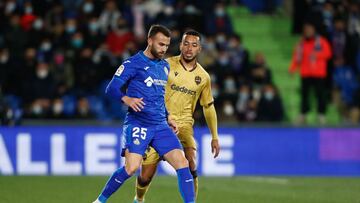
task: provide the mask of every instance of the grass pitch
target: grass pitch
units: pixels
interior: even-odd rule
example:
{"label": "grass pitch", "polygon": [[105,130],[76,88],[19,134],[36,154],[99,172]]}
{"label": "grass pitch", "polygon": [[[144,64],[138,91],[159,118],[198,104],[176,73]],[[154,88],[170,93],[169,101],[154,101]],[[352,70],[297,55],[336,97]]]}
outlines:
{"label": "grass pitch", "polygon": [[[234,177],[224,178],[220,177],[214,178],[204,177],[200,177],[200,186],[198,199],[198,203],[288,203],[360,203],[360,178],[345,178],[293,177],[289,178],[285,177]],[[80,202],[89,203],[93,201],[101,190],[108,177],[94,177],[28,176],[0,176],[0,203],[76,203]],[[177,187],[177,180],[175,177],[161,176],[155,178],[147,195],[146,203],[181,203],[181,199]],[[108,203],[131,203],[134,196],[134,185],[135,179],[133,176],[126,184],[109,199]]]}

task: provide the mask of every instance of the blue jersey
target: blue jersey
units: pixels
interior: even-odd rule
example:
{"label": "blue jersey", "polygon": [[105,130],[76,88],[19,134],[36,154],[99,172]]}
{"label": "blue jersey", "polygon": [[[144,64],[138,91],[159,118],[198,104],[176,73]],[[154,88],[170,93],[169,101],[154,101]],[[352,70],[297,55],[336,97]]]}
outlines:
{"label": "blue jersey", "polygon": [[141,50],[135,55],[124,61],[117,70],[108,86],[106,90],[107,95],[120,101],[123,96],[127,96],[137,98],[143,98],[143,102],[145,103],[144,109],[139,112],[135,112],[130,108],[128,108],[128,112],[125,118],[124,124],[132,124],[136,123],[144,126],[164,124],[167,124],[167,113],[164,100],[165,88],[167,82],[169,70],[169,64],[163,59],[158,59],[152,60],[145,56]]}

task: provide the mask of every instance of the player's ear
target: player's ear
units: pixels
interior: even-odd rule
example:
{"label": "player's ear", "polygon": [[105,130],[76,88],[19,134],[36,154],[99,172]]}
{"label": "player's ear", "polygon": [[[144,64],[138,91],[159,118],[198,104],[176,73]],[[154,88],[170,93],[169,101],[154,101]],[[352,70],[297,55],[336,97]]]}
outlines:
{"label": "player's ear", "polygon": [[148,37],[147,40],[148,45],[151,46],[152,46],[152,44],[153,42],[151,37]]}
{"label": "player's ear", "polygon": [[182,49],[183,45],[182,44],[182,40],[179,45],[180,52]]}

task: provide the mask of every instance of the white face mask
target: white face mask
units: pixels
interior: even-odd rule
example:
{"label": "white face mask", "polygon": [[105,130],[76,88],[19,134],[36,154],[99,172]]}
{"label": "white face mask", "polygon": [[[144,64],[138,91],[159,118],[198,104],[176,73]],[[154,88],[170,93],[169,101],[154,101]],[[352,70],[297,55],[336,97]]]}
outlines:
{"label": "white face mask", "polygon": [[33,106],[32,110],[33,114],[38,115],[40,115],[43,111],[43,107],[42,109],[41,105],[37,104]]}
{"label": "white face mask", "polygon": [[47,42],[45,42],[41,44],[41,49],[44,51],[49,51],[51,48],[51,43]]}
{"label": "white face mask", "polygon": [[40,70],[39,69],[36,73],[38,78],[43,79],[47,77],[49,72],[48,70],[44,69]]}
{"label": "white face mask", "polygon": [[43,27],[43,21],[40,19],[39,19],[35,20],[35,22],[33,24],[34,29],[39,30]]}
{"label": "white face mask", "polygon": [[5,12],[7,13],[11,13],[15,10],[16,6],[16,3],[14,2],[10,2],[6,4]]}
{"label": "white face mask", "polygon": [[234,108],[231,104],[227,104],[225,105],[223,110],[225,115],[230,116],[234,114]]}
{"label": "white face mask", "polygon": [[63,111],[63,104],[59,102],[58,102],[54,104],[53,107],[53,112],[56,114],[61,114]]}
{"label": "white face mask", "polygon": [[273,100],[274,97],[274,93],[272,92],[265,92],[264,94],[264,98],[269,101]]}
{"label": "white face mask", "polygon": [[83,7],[83,12],[86,13],[91,13],[94,9],[94,5],[93,4],[88,2],[89,3],[85,3]]}
{"label": "white face mask", "polygon": [[218,17],[223,17],[225,14],[225,12],[223,8],[217,8],[215,11],[215,15]]}

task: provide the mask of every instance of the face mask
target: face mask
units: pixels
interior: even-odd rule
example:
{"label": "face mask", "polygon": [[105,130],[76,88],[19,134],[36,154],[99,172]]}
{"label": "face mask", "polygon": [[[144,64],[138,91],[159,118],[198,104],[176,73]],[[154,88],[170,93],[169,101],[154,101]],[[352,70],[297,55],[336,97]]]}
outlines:
{"label": "face mask", "polygon": [[166,8],[165,6],[164,13],[165,15],[169,16],[173,14],[174,12],[174,10],[172,6],[167,6]]}
{"label": "face mask", "polygon": [[264,93],[264,98],[269,101],[271,101],[274,97],[274,93],[270,91]]}
{"label": "face mask", "polygon": [[44,42],[43,44],[42,42],[41,49],[41,50],[46,52],[51,50],[52,45],[50,45],[52,44],[48,42]]}
{"label": "face mask", "polygon": [[224,56],[220,58],[219,57],[218,61],[220,65],[225,66],[229,64],[229,58],[225,56]]}
{"label": "face mask", "polygon": [[230,90],[235,90],[235,81],[232,79],[226,79],[224,82],[225,89],[229,91]]}
{"label": "face mask", "polygon": [[74,33],[76,31],[76,27],[72,25],[68,25],[67,27],[66,25],[66,32],[70,34]]}
{"label": "face mask", "polygon": [[58,102],[54,104],[53,107],[53,111],[55,114],[59,114],[63,112],[63,104],[59,102]]}
{"label": "face mask", "polygon": [[96,22],[93,22],[89,23],[89,30],[93,32],[96,32],[98,29],[98,24]]}
{"label": "face mask", "polygon": [[216,42],[220,44],[224,43],[226,41],[226,37],[223,35],[217,35],[216,38]]}
{"label": "face mask", "polygon": [[47,71],[49,70],[43,69],[42,70],[38,70],[36,73],[38,78],[43,79],[47,77],[49,72]]}
{"label": "face mask", "polygon": [[38,115],[39,115],[43,112],[43,108],[39,105],[37,104],[33,106],[32,110],[33,114]]}
{"label": "face mask", "polygon": [[224,110],[225,115],[230,116],[234,114],[234,109],[232,105],[230,104],[226,104],[224,107],[223,112]]}
{"label": "face mask", "polygon": [[216,46],[215,48],[215,43],[207,43],[206,46],[208,50],[215,50]]}
{"label": "face mask", "polygon": [[245,92],[240,92],[239,95],[239,99],[242,100],[247,100],[249,97],[249,93]]}
{"label": "face mask", "polygon": [[43,21],[41,19],[37,19],[34,23],[33,25],[34,29],[39,30],[43,27]]}
{"label": "face mask", "polygon": [[332,13],[329,11],[324,11],[323,14],[324,18],[331,18],[332,17]]}
{"label": "face mask", "polygon": [[32,7],[26,7],[25,10],[26,15],[27,14],[31,14],[33,11]]}
{"label": "face mask", "polygon": [[224,9],[220,8],[217,8],[215,11],[215,15],[218,17],[222,17],[226,14],[225,13]]}
{"label": "face mask", "polygon": [[83,7],[83,12],[86,13],[91,13],[94,9],[94,5],[91,3],[85,3]]}
{"label": "face mask", "polygon": [[7,10],[4,12],[8,13],[11,13],[15,10],[16,6],[15,2],[9,2],[11,3],[7,3],[6,6],[5,10]]}
{"label": "face mask", "polygon": [[83,44],[83,40],[81,39],[73,39],[72,41],[72,45],[76,48],[81,48]]}

